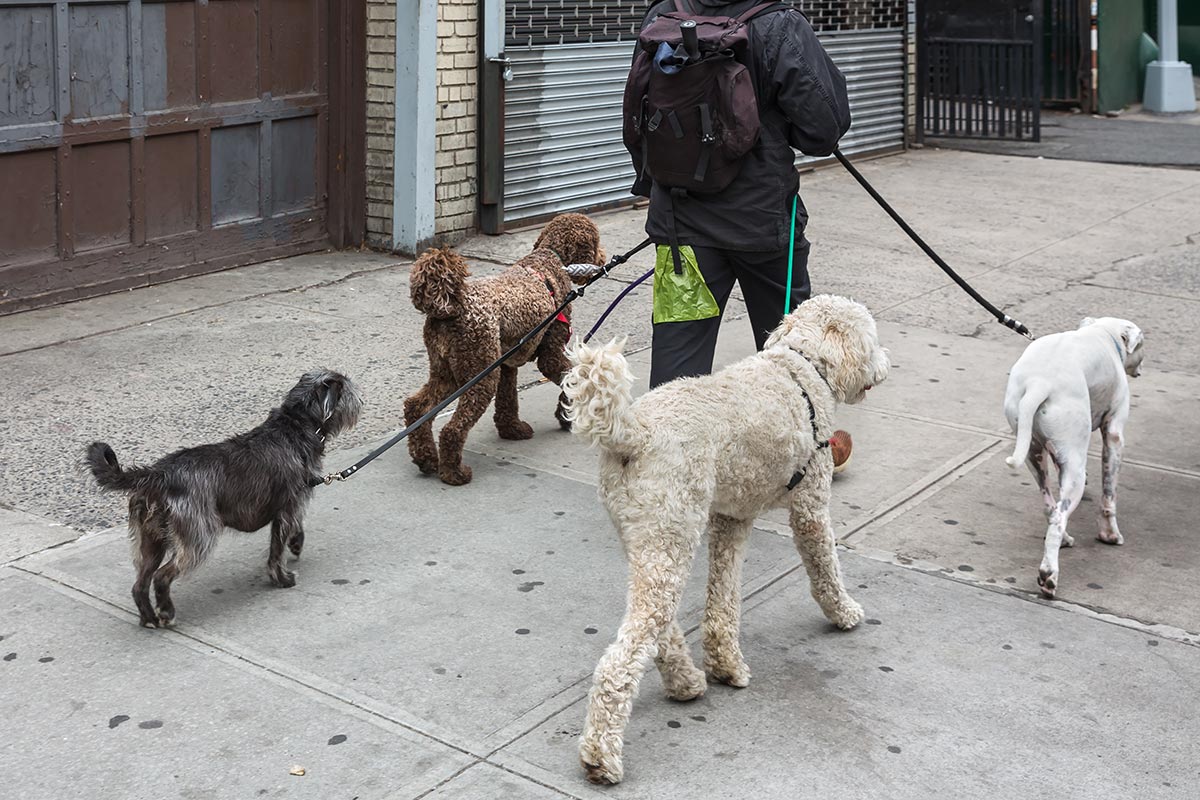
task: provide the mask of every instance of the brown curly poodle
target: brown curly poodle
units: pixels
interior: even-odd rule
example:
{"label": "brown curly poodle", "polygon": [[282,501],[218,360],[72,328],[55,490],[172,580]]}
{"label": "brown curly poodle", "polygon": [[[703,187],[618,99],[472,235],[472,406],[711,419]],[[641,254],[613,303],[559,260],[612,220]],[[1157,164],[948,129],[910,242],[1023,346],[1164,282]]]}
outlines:
{"label": "brown curly poodle", "polygon": [[[563,267],[569,263],[602,265],[607,261],[595,224],[582,214],[562,214],[552,219],[542,230],[532,252],[499,275],[468,281],[467,263],[451,249],[429,249],[416,261],[411,270],[411,296],[414,306],[425,315],[424,338],[429,358],[430,376],[425,385],[405,401],[405,424],[411,424],[440,401],[491,364],[555,309],[570,290],[572,280]],[[570,306],[558,319],[506,361],[504,365],[463,395],[435,445],[432,422],[422,425],[407,438],[412,459],[424,473],[436,472],[444,483],[460,486],[471,481],[471,469],[462,463],[462,452],[468,433],[485,412],[493,397],[497,400],[494,418],[501,439],[522,440],[533,436],[532,427],[518,418],[517,368],[536,359],[538,370],[557,385],[570,366],[564,351],[570,335]],[[569,428],[561,399],[555,415],[564,428]]]}

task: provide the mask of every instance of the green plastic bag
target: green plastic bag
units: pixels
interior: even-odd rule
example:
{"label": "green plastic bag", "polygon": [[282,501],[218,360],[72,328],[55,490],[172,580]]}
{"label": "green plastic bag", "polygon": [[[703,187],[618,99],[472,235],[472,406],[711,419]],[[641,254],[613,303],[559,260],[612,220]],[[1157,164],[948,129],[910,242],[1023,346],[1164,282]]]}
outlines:
{"label": "green plastic bag", "polygon": [[653,292],[653,323],[693,321],[720,316],[720,309],[709,289],[698,266],[694,250],[689,246],[679,246],[679,253],[683,268],[682,274],[676,274],[670,245],[657,245]]}

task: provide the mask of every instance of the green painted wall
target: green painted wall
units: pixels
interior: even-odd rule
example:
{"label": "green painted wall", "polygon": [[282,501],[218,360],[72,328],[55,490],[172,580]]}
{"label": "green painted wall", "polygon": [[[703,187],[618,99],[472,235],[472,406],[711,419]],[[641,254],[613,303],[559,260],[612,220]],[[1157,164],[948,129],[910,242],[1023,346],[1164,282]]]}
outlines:
{"label": "green painted wall", "polygon": [[1142,87],[1139,77],[1141,70],[1138,56],[1140,39],[1146,28],[1146,17],[1143,3],[1139,0],[1099,0],[1097,12],[1098,42],[1098,104],[1100,113],[1119,110],[1140,100]]}

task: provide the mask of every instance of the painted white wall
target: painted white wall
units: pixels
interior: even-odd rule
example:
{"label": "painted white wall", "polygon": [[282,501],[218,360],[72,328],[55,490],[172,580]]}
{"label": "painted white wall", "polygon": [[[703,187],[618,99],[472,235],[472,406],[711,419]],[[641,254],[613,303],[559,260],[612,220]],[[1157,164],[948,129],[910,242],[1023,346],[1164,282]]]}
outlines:
{"label": "painted white wall", "polygon": [[437,0],[396,0],[396,75],[393,208],[393,248],[400,252],[414,254],[432,241],[435,233],[435,201]]}

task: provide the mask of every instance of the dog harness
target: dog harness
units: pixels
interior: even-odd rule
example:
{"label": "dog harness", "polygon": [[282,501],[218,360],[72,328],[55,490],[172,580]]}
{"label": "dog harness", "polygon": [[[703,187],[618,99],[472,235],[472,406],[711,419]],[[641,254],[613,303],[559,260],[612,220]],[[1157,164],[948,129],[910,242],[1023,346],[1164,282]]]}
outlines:
{"label": "dog harness", "polygon": [[[816,446],[816,450],[805,464],[793,474],[786,487],[788,493],[803,481],[812,458],[821,450],[830,448],[832,442],[828,439],[822,440],[818,437],[815,415],[815,407],[809,395],[805,390],[801,389],[802,394],[808,406],[810,426]],[[817,374],[826,384],[832,390],[827,380],[806,355],[794,350],[809,363]]]}
{"label": "dog harness", "polygon": [[[830,439],[820,440],[817,434],[817,428],[815,418],[815,408],[813,403],[807,392],[802,389],[802,393],[808,405],[810,423],[814,439],[818,451],[829,448],[830,446]],[[793,490],[804,478],[812,457],[810,454],[810,460],[805,465],[795,472],[787,485],[787,491]]]}
{"label": "dog harness", "polygon": [[[535,276],[543,279],[544,284],[553,299],[556,294],[553,284],[551,280],[527,265],[524,265],[527,271]],[[565,311],[560,311],[554,319],[567,325],[570,332],[570,321],[565,315]],[[560,263],[566,264],[553,248],[544,247],[538,249],[547,249],[559,259]]]}

